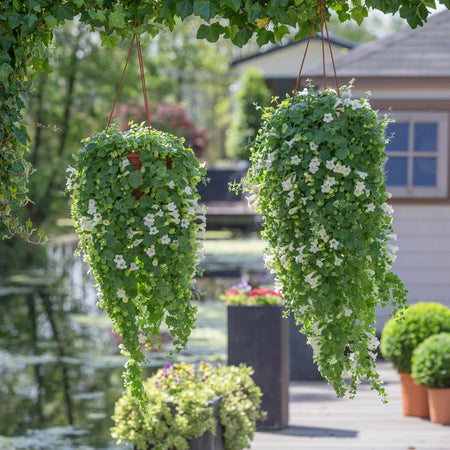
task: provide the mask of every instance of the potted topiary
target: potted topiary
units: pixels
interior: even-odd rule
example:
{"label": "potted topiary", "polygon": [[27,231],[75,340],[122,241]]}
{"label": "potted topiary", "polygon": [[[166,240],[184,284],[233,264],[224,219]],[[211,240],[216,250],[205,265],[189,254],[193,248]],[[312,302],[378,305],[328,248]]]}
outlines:
{"label": "potted topiary", "polygon": [[284,318],[284,312],[282,296],[273,290],[262,287],[252,288],[246,281],[242,281],[221,295],[221,299],[227,302],[228,354],[228,365],[244,363],[254,368],[253,378],[262,391],[262,408],[268,413],[264,421],[258,423],[258,428],[277,429],[285,428],[288,424],[289,380],[290,365],[289,356],[290,339],[289,332],[289,321]]}
{"label": "potted topiary", "polygon": [[144,342],[152,347],[160,334],[161,323],[165,322],[174,340],[175,351],[184,348],[194,323],[196,308],[191,304],[192,288],[202,249],[203,232],[205,228],[205,207],[199,204],[196,186],[205,174],[191,150],[183,147],[183,141],[165,133],[134,125],[130,130],[123,132],[114,127],[85,139],[81,151],[75,157],[76,165],[69,169],[68,190],[73,200],[72,215],[80,239],[79,246],[96,279],[99,298],[98,305],[106,309],[115,329],[123,338],[122,352],[129,358],[124,376],[134,395],[143,399],[142,386],[139,363],[146,361],[141,349]]}
{"label": "potted topiary", "polygon": [[113,418],[115,425],[112,430],[112,436],[119,442],[126,441],[133,444],[139,450],[146,450],[151,448],[211,450],[231,449],[236,450],[248,448],[256,427],[256,421],[264,415],[260,409],[261,393],[251,377],[252,369],[243,365],[237,366],[213,366],[205,361],[197,367],[181,363],[172,365],[168,363],[153,376],[144,382],[145,402],[145,410],[141,409],[135,397],[128,391],[117,401]]}
{"label": "potted topiary", "polygon": [[383,357],[390,361],[399,372],[401,378],[403,411],[404,415],[408,416],[429,417],[427,394],[424,386],[416,384],[411,376],[411,361],[413,352],[424,340],[433,335],[443,332],[450,332],[450,310],[444,305],[433,302],[420,302],[411,306],[387,322],[382,332],[380,346]]}
{"label": "potted topiary", "polygon": [[412,371],[412,376],[417,383],[427,388],[430,416],[432,422],[450,425],[450,333],[439,333],[428,338],[421,343],[413,352],[411,365]]}
{"label": "potted topiary", "polygon": [[374,327],[376,306],[391,304],[395,310],[403,307],[406,302],[406,291],[400,280],[391,270],[397,248],[389,243],[394,237],[391,226],[393,210],[388,203],[383,167],[386,161],[384,132],[387,118],[380,120],[366,98],[352,99],[350,87],[341,89],[341,96],[333,90],[317,91],[309,85],[304,91],[264,110],[261,127],[252,148],[251,165],[243,184],[235,186],[248,192],[249,207],[262,214],[263,237],[267,244],[265,263],[277,276],[275,290],[282,292],[286,307],[292,311],[311,345],[319,370],[340,397],[348,393],[353,397],[360,382],[365,378],[385,400],[385,392],[376,369],[376,349],[378,345]]}

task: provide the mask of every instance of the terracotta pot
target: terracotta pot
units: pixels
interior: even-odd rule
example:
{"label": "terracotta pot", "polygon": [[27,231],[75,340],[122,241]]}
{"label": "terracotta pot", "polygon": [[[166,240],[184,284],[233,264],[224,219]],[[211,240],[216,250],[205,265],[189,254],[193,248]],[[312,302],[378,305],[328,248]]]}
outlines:
{"label": "terracotta pot", "polygon": [[410,373],[405,373],[399,372],[401,379],[403,414],[407,416],[421,417],[425,418],[429,417],[428,399],[427,390],[424,386],[416,384]]}
{"label": "terracotta pot", "polygon": [[450,388],[427,388],[429,405],[430,414],[430,418],[431,422],[448,425],[450,425]]}

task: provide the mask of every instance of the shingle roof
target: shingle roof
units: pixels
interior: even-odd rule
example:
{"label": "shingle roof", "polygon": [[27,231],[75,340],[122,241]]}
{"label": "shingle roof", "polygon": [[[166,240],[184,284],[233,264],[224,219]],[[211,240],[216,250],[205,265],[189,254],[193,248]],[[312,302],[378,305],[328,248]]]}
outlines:
{"label": "shingle roof", "polygon": [[[260,49],[259,51],[254,54],[234,60],[231,64],[233,66],[237,65],[243,62],[264,56],[270,53],[280,51],[292,46],[298,45],[303,43],[307,41],[307,37],[298,41],[291,41],[285,44],[269,44]],[[357,43],[350,40],[338,37],[330,34],[330,39],[331,43],[350,49],[358,45]],[[321,34],[318,32],[317,36],[312,39],[321,40]]]}
{"label": "shingle roof", "polygon": [[[413,30],[408,27],[386,37],[359,46],[345,54],[335,58],[338,77],[450,77],[450,10],[429,17],[424,26]],[[317,66],[305,72],[302,76],[320,76],[323,68]],[[331,73],[332,67],[327,63],[327,73]]]}

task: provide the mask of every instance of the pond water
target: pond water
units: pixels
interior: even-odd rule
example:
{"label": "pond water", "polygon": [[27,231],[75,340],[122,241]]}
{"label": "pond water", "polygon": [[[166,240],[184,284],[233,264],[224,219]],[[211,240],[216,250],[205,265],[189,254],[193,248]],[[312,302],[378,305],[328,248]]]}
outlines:
{"label": "pond water", "polygon": [[[80,259],[73,256],[74,243],[68,242],[53,247],[51,255],[51,268],[42,273],[24,274],[14,277],[8,285],[0,288],[0,449],[87,449],[132,448],[124,444],[117,447],[110,436],[114,406],[122,391],[122,370],[126,360],[118,351],[119,337],[111,332],[110,323],[104,311],[97,309],[92,280],[86,274],[86,269]],[[204,265],[213,276],[207,276],[199,283],[208,291],[207,300],[199,303],[197,327],[192,334],[188,348],[171,360],[226,362],[226,311],[224,303],[212,300],[247,272],[264,280],[267,275],[263,271],[260,244],[255,241],[251,244],[243,240],[230,245],[208,243]],[[150,354],[151,362],[143,369],[148,377],[166,362],[170,343],[163,344],[163,352]]]}

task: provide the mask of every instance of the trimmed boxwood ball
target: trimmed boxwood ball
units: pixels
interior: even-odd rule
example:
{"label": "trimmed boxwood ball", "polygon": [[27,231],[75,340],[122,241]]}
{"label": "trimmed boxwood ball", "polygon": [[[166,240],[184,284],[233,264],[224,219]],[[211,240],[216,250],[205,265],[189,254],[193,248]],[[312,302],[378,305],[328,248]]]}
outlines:
{"label": "trimmed boxwood ball", "polygon": [[413,351],[411,367],[412,369],[412,376],[416,382],[429,388],[450,388],[450,333],[446,332],[431,336],[424,341]]}
{"label": "trimmed boxwood ball", "polygon": [[388,203],[383,167],[386,161],[384,130],[388,117],[380,119],[366,98],[353,98],[349,87],[342,87],[340,98],[334,90],[316,91],[311,85],[297,95],[294,101],[289,97],[275,106],[263,109],[261,128],[251,149],[251,165],[242,188],[249,193],[248,200],[254,211],[262,214],[263,237],[267,244],[265,255],[266,267],[276,274],[275,291],[282,291],[286,306],[293,312],[302,332],[307,335],[320,371],[339,396],[355,394],[358,385],[364,378],[384,397],[385,393],[376,370],[376,349],[379,343],[375,335],[375,307],[391,304],[394,310],[401,309],[406,302],[406,291],[400,279],[390,271],[398,248],[389,243],[396,238],[391,227],[393,208]]}
{"label": "trimmed boxwood ball", "polygon": [[383,357],[392,363],[395,368],[400,372],[407,373],[411,373],[411,359],[414,351],[424,340],[433,335],[443,332],[450,332],[450,309],[440,303],[432,302],[419,302],[409,307],[404,311],[388,321],[385,326],[382,333],[380,346]]}
{"label": "trimmed boxwood ball", "polygon": [[[205,226],[205,207],[199,203],[200,196],[195,188],[205,174],[205,169],[201,168],[192,150],[183,147],[183,141],[169,134],[135,125],[128,131],[120,132],[116,126],[83,140],[80,152],[75,156],[76,162],[73,168],[69,168],[68,190],[73,200],[72,215],[80,239],[79,248],[97,281],[98,305],[106,310],[114,328],[123,338],[122,351],[129,359],[126,365],[125,382],[136,396],[143,398],[141,376],[139,363],[147,360],[142,351],[145,345],[153,346],[158,340],[161,325],[165,323],[173,337],[176,352],[184,347],[194,326],[196,309],[191,303],[192,289],[201,255]],[[126,156],[130,153],[139,153],[141,166],[138,171]]]}

